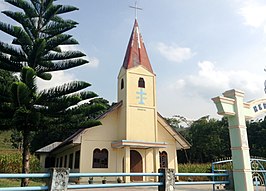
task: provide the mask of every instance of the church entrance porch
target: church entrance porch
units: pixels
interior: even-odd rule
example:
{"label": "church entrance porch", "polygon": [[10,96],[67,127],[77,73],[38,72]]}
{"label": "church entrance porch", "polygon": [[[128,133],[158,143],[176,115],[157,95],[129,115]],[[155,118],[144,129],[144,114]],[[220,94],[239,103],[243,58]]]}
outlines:
{"label": "church entrance porch", "polygon": [[[148,173],[157,172],[160,167],[160,158],[159,149],[162,148],[166,148],[167,143],[163,142],[154,142],[136,141],[122,140],[120,141],[112,142],[112,148],[119,149],[121,154],[120,157],[123,158],[122,163],[120,169],[121,167],[122,172],[129,173]],[[156,181],[156,177],[155,177],[131,176],[133,177],[125,177],[124,180],[125,182],[140,181]]]}
{"label": "church entrance porch", "polygon": [[[141,154],[138,151],[134,150],[130,150],[130,172],[133,173],[142,173],[143,171],[143,163]],[[141,176],[131,176],[130,179],[130,181],[143,181],[143,177]]]}

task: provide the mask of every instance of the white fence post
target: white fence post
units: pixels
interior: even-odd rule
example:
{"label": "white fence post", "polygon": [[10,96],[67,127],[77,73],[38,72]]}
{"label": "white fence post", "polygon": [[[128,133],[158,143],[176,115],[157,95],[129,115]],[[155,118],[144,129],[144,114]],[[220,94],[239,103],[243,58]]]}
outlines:
{"label": "white fence post", "polygon": [[69,173],[70,169],[68,168],[53,168],[49,170],[51,174],[50,181],[48,187],[48,191],[67,191],[67,189],[69,178]]}
{"label": "white fence post", "polygon": [[175,189],[175,170],[173,169],[162,168],[158,170],[160,172],[158,173],[163,173],[163,176],[159,176],[159,182],[163,182],[163,185],[162,186],[158,186],[158,191],[174,191]]}

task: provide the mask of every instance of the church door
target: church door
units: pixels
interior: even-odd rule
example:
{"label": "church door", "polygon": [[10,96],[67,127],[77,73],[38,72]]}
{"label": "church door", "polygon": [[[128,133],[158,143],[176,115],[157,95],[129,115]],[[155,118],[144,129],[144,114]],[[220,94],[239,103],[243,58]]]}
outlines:
{"label": "church door", "polygon": [[[130,172],[133,173],[142,173],[143,171],[142,157],[141,156],[139,152],[134,150],[131,150],[130,153]],[[141,176],[131,176],[130,179],[132,181],[143,181],[143,177]]]}

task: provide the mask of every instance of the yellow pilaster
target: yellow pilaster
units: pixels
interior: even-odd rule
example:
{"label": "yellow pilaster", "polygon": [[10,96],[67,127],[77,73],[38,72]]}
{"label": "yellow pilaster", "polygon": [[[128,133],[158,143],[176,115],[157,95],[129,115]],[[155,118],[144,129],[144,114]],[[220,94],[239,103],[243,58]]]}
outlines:
{"label": "yellow pilaster", "polygon": [[[159,153],[159,148],[154,148],[153,150],[153,154],[154,168],[154,172],[158,172],[159,167],[160,168]],[[156,183],[158,181],[158,177],[155,177],[154,180]]]}

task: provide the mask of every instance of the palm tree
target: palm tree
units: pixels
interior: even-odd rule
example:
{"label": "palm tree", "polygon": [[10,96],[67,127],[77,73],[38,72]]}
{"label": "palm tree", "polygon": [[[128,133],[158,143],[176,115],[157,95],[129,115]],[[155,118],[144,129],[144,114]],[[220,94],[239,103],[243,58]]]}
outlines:
{"label": "palm tree", "polygon": [[[66,32],[76,27],[78,23],[74,21],[60,17],[61,14],[78,10],[76,7],[57,4],[53,3],[57,0],[4,0],[22,11],[2,11],[2,13],[17,22],[18,26],[7,24],[0,21],[0,30],[14,38],[11,44],[0,41],[0,68],[5,70],[20,73],[19,80],[13,83],[10,88],[10,94],[0,95],[0,113],[6,113],[4,122],[0,123],[0,128],[6,129],[10,128],[14,128],[22,132],[23,138],[23,162],[22,173],[29,173],[30,141],[31,132],[36,131],[41,128],[45,127],[50,123],[73,123],[74,128],[85,128],[101,124],[101,123],[86,116],[86,112],[96,112],[102,109],[101,105],[97,104],[80,104],[81,101],[94,98],[97,96],[94,92],[80,91],[90,86],[88,82],[76,81],[46,90],[38,91],[36,84],[36,78],[40,78],[44,80],[49,80],[53,77],[49,72],[68,69],[88,63],[88,61],[81,58],[86,55],[79,51],[62,51],[60,46],[67,45],[74,45],[79,43],[73,37]],[[28,186],[28,179],[22,179],[21,186]],[[69,119],[69,121],[63,121],[63,119]]]}

